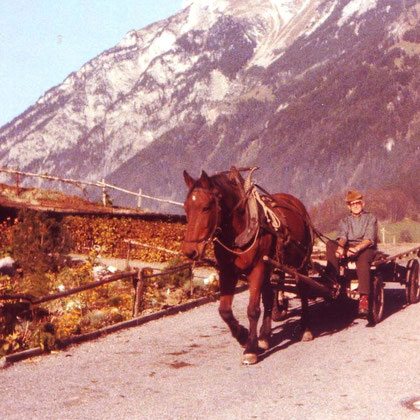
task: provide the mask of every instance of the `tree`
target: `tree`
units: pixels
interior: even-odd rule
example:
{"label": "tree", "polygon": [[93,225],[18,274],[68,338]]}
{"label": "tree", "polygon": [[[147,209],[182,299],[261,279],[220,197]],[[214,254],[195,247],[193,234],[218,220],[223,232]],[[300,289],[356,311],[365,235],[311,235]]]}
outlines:
{"label": "tree", "polygon": [[413,242],[413,238],[409,230],[405,229],[401,231],[399,235],[399,242],[408,243],[409,243]]}

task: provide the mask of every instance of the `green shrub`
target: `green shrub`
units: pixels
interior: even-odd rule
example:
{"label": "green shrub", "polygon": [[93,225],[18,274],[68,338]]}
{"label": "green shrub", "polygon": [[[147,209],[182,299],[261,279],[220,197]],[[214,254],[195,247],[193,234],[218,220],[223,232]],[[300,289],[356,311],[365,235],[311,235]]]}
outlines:
{"label": "green shrub", "polygon": [[[174,271],[173,273],[165,275],[166,276],[157,277],[157,282],[159,286],[163,288],[168,287],[176,288],[181,287],[190,280],[191,275],[188,269],[178,271]],[[184,264],[185,262],[182,257],[178,256],[168,262],[164,268],[165,272],[166,270],[177,269],[175,268]]]}
{"label": "green shrub", "polygon": [[409,243],[414,242],[413,239],[412,235],[410,231],[405,229],[400,232],[398,241],[401,242],[405,243]]}

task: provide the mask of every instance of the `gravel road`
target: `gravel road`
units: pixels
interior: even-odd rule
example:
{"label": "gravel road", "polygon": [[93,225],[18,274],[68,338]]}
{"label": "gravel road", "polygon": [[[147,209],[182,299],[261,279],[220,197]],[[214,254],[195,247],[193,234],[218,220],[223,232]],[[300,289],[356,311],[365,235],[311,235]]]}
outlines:
{"label": "gravel road", "polygon": [[[420,304],[405,307],[403,289],[386,289],[386,318],[374,328],[366,328],[366,321],[354,318],[351,305],[345,308],[323,303],[313,305],[311,309],[316,337],[314,341],[305,344],[294,340],[298,325],[293,309],[288,320],[273,325],[273,347],[263,355],[257,365],[247,367],[239,364],[242,350],[232,338],[218,315],[216,302],[173,316],[168,316],[141,326],[117,332],[93,341],[71,347],[64,351],[22,361],[0,371],[0,403],[2,419],[65,419],[323,419],[420,419],[420,407],[416,410],[414,402],[420,400],[420,336],[419,332]],[[235,310],[241,321],[246,322],[245,316],[248,292],[243,292],[235,298]],[[294,299],[293,307],[300,303]]]}

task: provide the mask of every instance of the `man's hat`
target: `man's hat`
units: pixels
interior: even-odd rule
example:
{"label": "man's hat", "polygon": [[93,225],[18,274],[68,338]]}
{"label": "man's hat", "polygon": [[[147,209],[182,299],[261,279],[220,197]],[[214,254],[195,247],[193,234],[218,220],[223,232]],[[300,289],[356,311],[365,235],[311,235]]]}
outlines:
{"label": "man's hat", "polygon": [[362,200],[363,198],[362,194],[356,190],[349,190],[346,195],[345,201],[348,203],[359,200]]}

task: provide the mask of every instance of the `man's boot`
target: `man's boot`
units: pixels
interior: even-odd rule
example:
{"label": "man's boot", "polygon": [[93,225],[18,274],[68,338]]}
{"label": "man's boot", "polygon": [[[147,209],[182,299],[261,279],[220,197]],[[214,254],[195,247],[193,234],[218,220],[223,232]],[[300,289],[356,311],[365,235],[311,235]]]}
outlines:
{"label": "man's boot", "polygon": [[364,294],[360,296],[358,311],[359,315],[364,316],[365,316],[368,314],[369,308],[369,304],[368,295]]}

